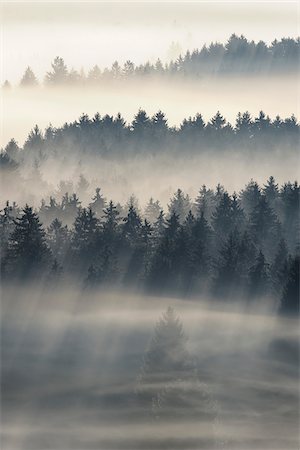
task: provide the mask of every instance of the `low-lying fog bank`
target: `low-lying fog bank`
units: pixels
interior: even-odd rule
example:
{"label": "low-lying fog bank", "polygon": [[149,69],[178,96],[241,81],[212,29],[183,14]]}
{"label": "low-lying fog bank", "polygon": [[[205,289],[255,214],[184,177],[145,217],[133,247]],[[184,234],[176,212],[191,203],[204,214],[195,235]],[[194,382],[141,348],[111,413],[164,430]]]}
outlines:
{"label": "low-lying fog bank", "polygon": [[83,113],[93,115],[97,110],[101,115],[108,114],[116,115],[120,111],[127,122],[131,122],[138,109],[142,107],[151,115],[161,109],[169,119],[169,124],[173,126],[178,125],[186,117],[195,115],[199,110],[203,115],[204,119],[208,120],[220,109],[230,122],[234,123],[238,111],[248,111],[254,116],[261,110],[266,111],[273,119],[278,114],[282,117],[289,117],[298,110],[296,93],[299,88],[297,75],[286,75],[275,77],[256,77],[205,79],[194,82],[189,80],[185,82],[169,81],[158,82],[154,80],[132,81],[119,81],[104,83],[94,88],[24,88],[1,89],[3,118],[0,139],[0,146],[5,146],[11,138],[15,138],[19,145],[23,145],[29,130],[37,123],[41,129],[46,128],[50,123],[55,127],[75,119]]}
{"label": "low-lying fog bank", "polygon": [[[298,351],[298,324],[296,319],[281,319],[260,309],[245,312],[238,304],[212,305],[209,300],[182,301],[171,298],[155,298],[112,292],[83,293],[69,289],[40,293],[37,288],[20,290],[12,288],[2,293],[2,450],[81,449],[176,449],[217,448],[245,450],[280,449],[296,449],[299,444],[298,426],[299,422],[298,383],[299,368]],[[143,405],[138,401],[137,387],[144,356],[154,332],[154,325],[168,306],[173,307],[183,324],[183,331],[189,338],[186,345],[195,362],[199,384],[206,393],[194,398],[184,417],[172,416],[167,421],[162,414],[152,417],[143,415]],[[215,414],[214,419],[192,412],[207,401],[208,395]]]}
{"label": "low-lying fog bank", "polygon": [[[295,151],[288,151],[264,153],[263,149],[255,154],[240,152],[227,152],[221,154],[215,151],[207,152],[201,155],[187,156],[184,148],[182,154],[172,157],[171,151],[161,155],[147,157],[143,156],[128,159],[118,162],[101,158],[85,156],[80,160],[49,159],[37,169],[20,167],[16,172],[1,173],[0,182],[2,195],[1,208],[7,200],[16,201],[20,206],[26,203],[39,207],[42,197],[48,203],[50,195],[60,200],[67,191],[70,195],[75,191],[79,196],[84,206],[88,204],[95,192],[96,187],[100,187],[104,196],[117,202],[125,203],[134,192],[143,208],[151,196],[159,201],[164,208],[173,194],[179,187],[192,198],[196,197],[200,188],[203,184],[213,189],[219,183],[225,186],[229,193],[242,189],[252,176],[262,186],[271,174],[279,184],[297,180],[299,169],[299,158]],[[79,191],[80,175],[83,175],[88,183],[84,197]]]}

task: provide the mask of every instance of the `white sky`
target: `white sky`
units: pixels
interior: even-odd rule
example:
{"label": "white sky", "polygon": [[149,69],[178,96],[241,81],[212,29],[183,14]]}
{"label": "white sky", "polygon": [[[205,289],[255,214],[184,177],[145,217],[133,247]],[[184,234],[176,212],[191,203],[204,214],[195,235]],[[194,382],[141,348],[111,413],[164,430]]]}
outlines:
{"label": "white sky", "polygon": [[27,66],[31,66],[37,76],[41,78],[50,67],[50,63],[57,54],[63,57],[69,67],[80,69],[82,66],[87,69],[96,64],[102,67],[110,65],[117,59],[121,62],[130,59],[137,63],[159,58],[166,60],[169,55],[168,51],[172,42],[178,42],[183,50],[196,48],[215,40],[224,42],[232,33],[243,34],[249,39],[271,41],[275,38],[290,36],[295,37],[299,35],[299,3],[286,1],[278,2],[248,2],[244,1],[234,2],[190,2],[186,1],[176,2],[69,2],[25,2],[1,1],[1,59],[0,82],[8,79],[13,83],[18,82]]}

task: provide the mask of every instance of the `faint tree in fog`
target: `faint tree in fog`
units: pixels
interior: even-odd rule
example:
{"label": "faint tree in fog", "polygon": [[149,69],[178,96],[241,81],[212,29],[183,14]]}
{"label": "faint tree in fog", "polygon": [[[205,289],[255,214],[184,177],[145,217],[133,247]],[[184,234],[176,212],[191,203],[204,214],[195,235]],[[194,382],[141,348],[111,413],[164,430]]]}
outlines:
{"label": "faint tree in fog", "polygon": [[196,422],[200,424],[203,420],[206,427],[206,435],[202,442],[201,436],[191,436],[187,433],[165,433],[158,427],[152,441],[153,448],[170,448],[184,449],[188,448],[195,449],[204,442],[208,442],[211,447],[215,444],[214,431],[214,421],[217,415],[217,408],[206,386],[199,381],[195,362],[187,350],[187,338],[183,330],[183,325],[170,306],[157,323],[148,349],[145,354],[143,363],[138,380],[137,392],[140,404],[146,415],[157,423],[165,426],[169,423],[183,427],[185,423]]}
{"label": "faint tree in fog", "polygon": [[69,74],[68,71],[67,67],[64,62],[63,58],[57,56],[51,65],[53,71],[47,72],[45,79],[46,84],[54,85],[58,85],[67,82]]}
{"label": "faint tree in fog", "polygon": [[184,377],[191,370],[192,366],[191,358],[187,350],[186,345],[187,339],[183,331],[183,326],[173,309],[169,307],[159,320],[155,327],[154,335],[151,340],[149,348],[145,355],[144,360],[139,379],[139,392],[144,393],[148,403],[149,410],[151,410],[153,399],[165,385],[165,384]]}
{"label": "faint tree in fog", "polygon": [[37,85],[38,85],[38,81],[35,75],[30,67],[28,66],[20,82],[20,85],[23,87],[33,87]]}
{"label": "faint tree in fog", "polygon": [[158,218],[162,209],[158,200],[156,201],[154,201],[152,196],[146,206],[144,216],[145,214],[145,217],[149,222],[153,224]]}
{"label": "faint tree in fog", "polygon": [[104,210],[106,206],[106,201],[105,197],[101,194],[101,190],[98,186],[96,189],[95,195],[92,198],[92,202],[89,204],[89,208],[93,211],[98,219],[100,219],[104,214]]}
{"label": "faint tree in fog", "polygon": [[4,150],[7,155],[8,155],[10,159],[17,161],[19,157],[20,153],[20,149],[15,139],[11,139],[6,146]]}
{"label": "faint tree in fog", "polygon": [[173,196],[170,201],[170,204],[168,205],[169,215],[176,214],[182,223],[185,219],[187,215],[192,208],[192,206],[190,198],[188,194],[185,195],[183,191],[180,189],[178,189]]}
{"label": "faint tree in fog", "polygon": [[3,88],[6,92],[7,91],[11,89],[11,85],[9,81],[7,80],[6,79],[2,86],[2,90]]}

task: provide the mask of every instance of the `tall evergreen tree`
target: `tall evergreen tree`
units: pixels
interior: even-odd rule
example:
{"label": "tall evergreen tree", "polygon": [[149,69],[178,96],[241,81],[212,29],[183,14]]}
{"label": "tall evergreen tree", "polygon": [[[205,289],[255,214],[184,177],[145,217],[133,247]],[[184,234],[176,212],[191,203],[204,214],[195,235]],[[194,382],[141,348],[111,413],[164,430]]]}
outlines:
{"label": "tall evergreen tree", "polygon": [[268,292],[269,285],[268,270],[268,266],[265,260],[264,254],[260,251],[253,266],[249,269],[249,294],[251,298],[260,297],[265,296]]}
{"label": "tall evergreen tree", "polygon": [[95,214],[98,219],[102,219],[100,218],[103,217],[104,212],[103,211],[106,207],[106,200],[102,194],[101,195],[101,190],[98,186],[96,189],[96,192],[92,199],[92,201],[89,205],[89,207]]}
{"label": "tall evergreen tree", "polygon": [[32,87],[38,85],[38,81],[31,68],[28,66],[20,82],[20,85],[23,87]]}
{"label": "tall evergreen tree", "polygon": [[169,205],[168,204],[169,213],[170,215],[175,214],[177,215],[181,223],[184,221],[187,215],[192,208],[192,206],[189,195],[185,195],[181,189],[178,189],[172,198]]}
{"label": "tall evergreen tree", "polygon": [[151,197],[145,209],[145,217],[149,222],[153,224],[157,219],[162,209],[158,200],[156,201],[154,201],[152,197]]}
{"label": "tall evergreen tree", "polygon": [[7,253],[4,262],[4,273],[12,277],[16,276],[20,278],[32,276],[35,276],[43,272],[49,264],[51,260],[51,254],[46,242],[45,233],[37,215],[33,212],[32,208],[26,205],[22,212],[21,217],[15,220],[15,228],[9,239]]}
{"label": "tall evergreen tree", "polygon": [[299,286],[300,286],[299,281],[300,266],[299,262],[300,260],[298,255],[296,255],[291,262],[286,283],[284,287],[283,294],[281,299],[281,303],[279,308],[279,312],[284,315],[290,315],[295,317],[299,317],[299,302],[300,297]]}

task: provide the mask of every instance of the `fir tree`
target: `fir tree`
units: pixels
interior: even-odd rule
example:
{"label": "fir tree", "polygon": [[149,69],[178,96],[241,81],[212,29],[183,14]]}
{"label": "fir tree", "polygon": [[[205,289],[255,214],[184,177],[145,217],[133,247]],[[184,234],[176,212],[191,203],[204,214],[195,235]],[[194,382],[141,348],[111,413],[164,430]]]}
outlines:
{"label": "fir tree", "polygon": [[42,272],[49,264],[51,257],[50,251],[46,243],[45,233],[37,215],[33,212],[32,208],[26,205],[22,212],[21,217],[15,220],[15,228],[9,239],[7,253],[4,262],[4,267],[5,273],[12,276],[25,277],[32,275],[36,275]]}
{"label": "fir tree", "polygon": [[257,257],[254,266],[250,267],[249,274],[249,294],[252,298],[265,296],[268,292],[268,285],[269,281],[268,274],[268,266],[265,260],[264,254],[260,251]]}
{"label": "fir tree", "polygon": [[299,317],[299,301],[300,297],[299,286],[299,277],[300,269],[299,260],[299,256],[295,256],[292,260],[290,266],[286,283],[284,287],[283,293],[279,309],[279,312],[284,315],[290,315],[295,317]]}

